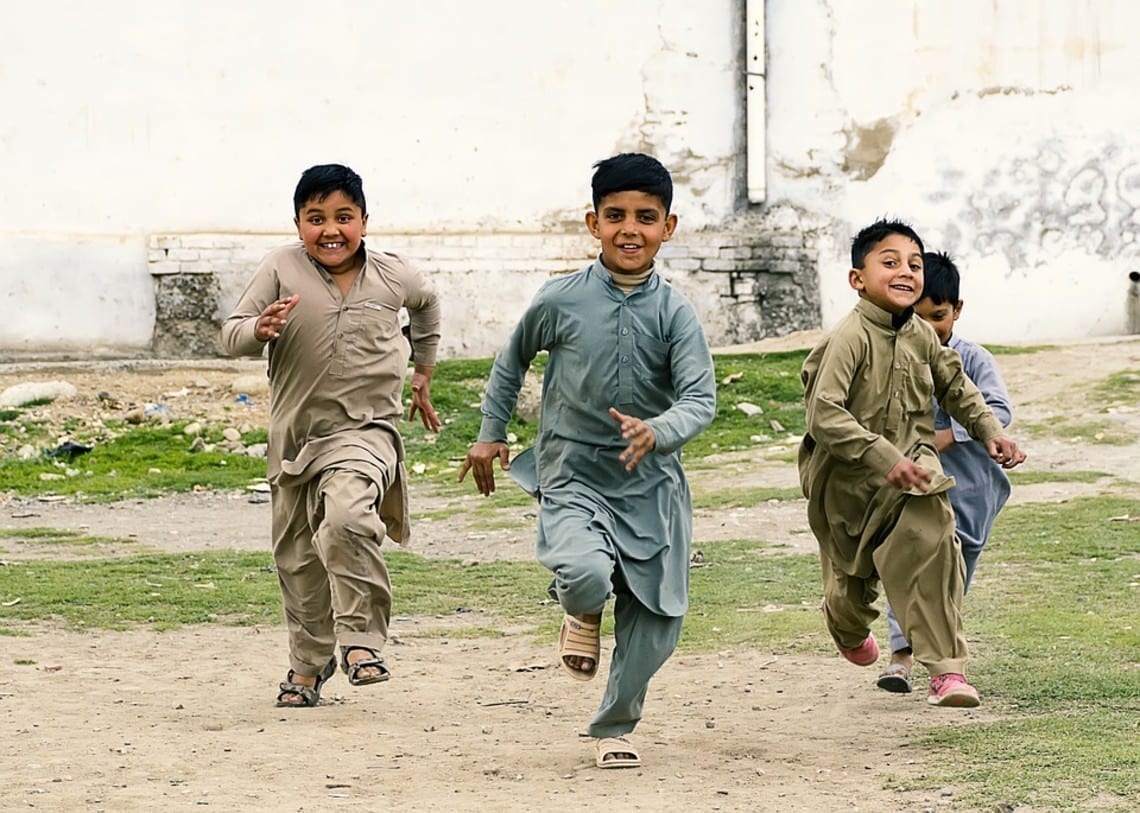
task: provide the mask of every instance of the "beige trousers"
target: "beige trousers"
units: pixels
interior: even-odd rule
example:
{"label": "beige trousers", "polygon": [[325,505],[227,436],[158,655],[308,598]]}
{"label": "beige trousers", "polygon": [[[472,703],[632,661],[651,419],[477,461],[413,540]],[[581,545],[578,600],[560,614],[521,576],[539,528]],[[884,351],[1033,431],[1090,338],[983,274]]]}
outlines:
{"label": "beige trousers", "polygon": [[964,672],[968,653],[962,625],[961,608],[964,585],[964,565],[949,501],[945,493],[907,497],[897,522],[872,554],[878,579],[849,576],[833,566],[825,554],[821,556],[824,590],[824,610],[830,635],[844,648],[855,648],[871,633],[870,626],[879,613],[872,605],[878,596],[877,582],[881,580],[889,601],[917,660],[933,675]]}
{"label": "beige trousers", "polygon": [[329,469],[297,487],[272,487],[272,527],[274,554],[288,630],[291,668],[299,675],[316,676],[332,656],[338,641],[342,647],[361,646],[380,651],[387,641],[391,607],[391,589],[388,571],[380,549],[387,531],[377,512],[382,495],[378,483],[349,470]]}

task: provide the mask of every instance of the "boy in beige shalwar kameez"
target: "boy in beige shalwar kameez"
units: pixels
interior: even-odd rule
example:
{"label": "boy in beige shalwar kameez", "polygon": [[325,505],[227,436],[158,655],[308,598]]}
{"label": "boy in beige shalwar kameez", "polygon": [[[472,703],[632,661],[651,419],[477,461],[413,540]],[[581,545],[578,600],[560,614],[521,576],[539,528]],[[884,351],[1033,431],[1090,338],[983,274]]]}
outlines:
{"label": "boy in beige shalwar kameez", "polygon": [[963,370],[959,356],[941,344],[932,327],[912,314],[923,288],[922,242],[908,225],[881,220],[859,233],[853,241],[849,283],[862,297],[853,311],[810,353],[803,366],[807,431],[798,457],[810,525],[820,545],[826,624],[842,655],[855,664],[868,667],[878,659],[878,647],[870,630],[879,579],[918,660],[931,672],[930,704],[942,706],[977,706],[980,696],[964,677],[967,652],[960,611],[965,569],[947,493],[955,482],[944,475],[934,443],[933,397],[974,437],[985,444],[991,457],[1007,469],[1025,460]]}
{"label": "boy in beige shalwar kameez", "polygon": [[386,536],[406,542],[408,518],[402,443],[397,429],[410,350],[400,328],[399,309],[408,308],[416,360],[409,420],[419,411],[425,428],[437,432],[441,423],[430,403],[430,386],[440,335],[440,307],[434,288],[417,270],[397,255],[370,251],[363,246],[367,215],[360,177],[346,166],[321,164],[304,172],[293,199],[300,242],[273,250],[265,258],[221,330],[223,345],[230,354],[259,355],[268,342],[271,398],[268,437],[268,476],[271,484],[273,544],[289,637],[291,667],[276,699],[279,706],[316,706],[323,682],[336,670],[336,642],[341,644],[341,664],[353,686],[379,682],[390,676],[380,653],[387,640],[392,591],[380,546]]}

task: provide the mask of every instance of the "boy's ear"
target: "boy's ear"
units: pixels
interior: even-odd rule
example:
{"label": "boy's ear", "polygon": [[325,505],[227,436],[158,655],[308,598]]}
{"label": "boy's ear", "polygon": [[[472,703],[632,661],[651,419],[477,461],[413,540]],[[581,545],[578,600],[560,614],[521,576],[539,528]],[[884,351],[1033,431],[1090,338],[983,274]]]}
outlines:
{"label": "boy's ear", "polygon": [[585,223],[592,236],[600,239],[600,235],[598,229],[598,218],[597,214],[594,210],[590,210],[585,215]]}
{"label": "boy's ear", "polygon": [[295,216],[293,220],[295,228],[297,231],[299,238],[301,235],[301,233],[299,221],[299,217]]}
{"label": "boy's ear", "polygon": [[862,293],[865,287],[862,274],[862,269],[852,268],[849,271],[848,281],[851,288]]}
{"label": "boy's ear", "polygon": [[367,232],[368,214],[362,214],[361,221],[361,237],[366,236]]}
{"label": "boy's ear", "polygon": [[964,302],[963,300],[959,299],[955,305],[953,309],[953,321],[957,321],[961,314],[963,308]]}
{"label": "boy's ear", "polygon": [[663,238],[663,242],[668,241],[671,239],[678,223],[678,218],[676,214],[670,212],[665,219],[665,226]]}

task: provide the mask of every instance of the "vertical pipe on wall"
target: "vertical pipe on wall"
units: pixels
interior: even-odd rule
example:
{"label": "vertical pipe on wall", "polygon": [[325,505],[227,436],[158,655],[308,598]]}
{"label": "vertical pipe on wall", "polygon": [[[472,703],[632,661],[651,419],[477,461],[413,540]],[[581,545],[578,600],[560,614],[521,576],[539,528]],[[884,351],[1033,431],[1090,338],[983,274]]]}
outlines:
{"label": "vertical pipe on wall", "polygon": [[764,0],[745,0],[745,19],[746,127],[746,166],[748,199],[750,203],[762,203],[766,196],[766,104],[765,71],[766,67],[765,50]]}

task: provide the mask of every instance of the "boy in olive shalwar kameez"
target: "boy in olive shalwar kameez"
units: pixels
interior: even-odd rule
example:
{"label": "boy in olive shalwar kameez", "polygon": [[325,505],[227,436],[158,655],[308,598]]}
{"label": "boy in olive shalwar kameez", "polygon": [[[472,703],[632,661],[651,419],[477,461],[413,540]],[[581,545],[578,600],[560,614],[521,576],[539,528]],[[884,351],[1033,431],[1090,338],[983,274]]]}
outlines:
{"label": "boy in olive shalwar kameez", "polygon": [[955,482],[943,474],[934,441],[933,398],[987,448],[990,457],[1007,469],[1025,459],[964,372],[958,354],[942,346],[931,326],[912,314],[923,288],[922,242],[908,225],[881,220],[861,231],[853,241],[849,283],[862,297],[853,311],[810,353],[803,366],[807,431],[799,453],[800,480],[808,503],[808,520],[820,546],[824,593],[823,608],[828,629],[845,659],[865,667],[878,660],[878,647],[870,630],[879,579],[917,659],[931,672],[930,704],[942,706],[977,706],[980,696],[964,677],[967,651],[960,612],[965,571],[947,493]]}
{"label": "boy in olive shalwar kameez", "polygon": [[[594,210],[585,215],[588,228],[601,243],[601,257],[581,271],[550,281],[540,290],[497,357],[488,384],[478,442],[471,447],[458,479],[471,469],[481,494],[494,492],[493,461],[535,490],[540,500],[537,559],[554,573],[553,591],[565,613],[559,644],[559,665],[580,681],[595,676],[600,656],[599,625],[608,594],[614,594],[615,644],[606,692],[587,732],[597,740],[596,765],[602,769],[640,766],[639,752],[627,737],[640,720],[649,681],[674,651],[687,607],[692,517],[691,498],[680,457],[681,447],[710,424],[715,414],[715,376],[706,338],[692,305],[654,271],[654,256],[676,227],[676,216],[669,213],[673,187],[667,170],[648,155],[622,154],[598,163],[593,179]],[[543,380],[542,407],[535,449],[510,463],[505,431],[530,362],[542,349],[550,353]],[[524,477],[518,473],[527,466],[535,468]]]}
{"label": "boy in olive shalwar kameez", "polygon": [[399,309],[408,308],[416,359],[409,420],[419,411],[425,428],[437,432],[441,424],[430,402],[430,383],[440,336],[440,307],[433,285],[401,257],[364,248],[367,218],[361,178],[347,166],[322,164],[305,171],[296,188],[294,204],[300,243],[276,248],[265,257],[222,329],[223,346],[230,354],[259,355],[268,342],[270,393],[267,472],[271,487],[273,549],[288,629],[291,667],[277,697],[277,706],[316,706],[322,685],[336,669],[336,642],[341,644],[341,664],[352,686],[384,681],[390,673],[379,653],[387,641],[392,589],[380,547],[385,537],[407,541],[408,516],[402,440],[397,429],[410,350],[400,328]]}

